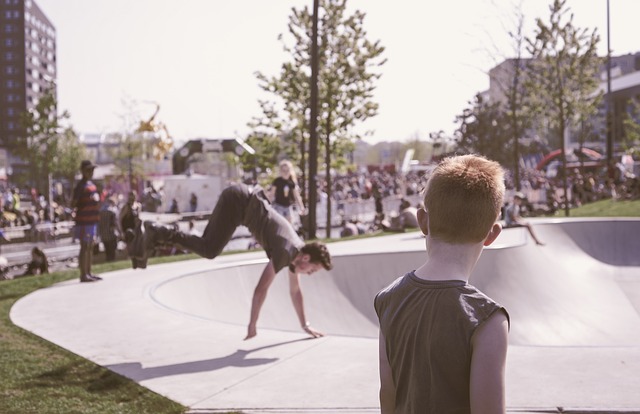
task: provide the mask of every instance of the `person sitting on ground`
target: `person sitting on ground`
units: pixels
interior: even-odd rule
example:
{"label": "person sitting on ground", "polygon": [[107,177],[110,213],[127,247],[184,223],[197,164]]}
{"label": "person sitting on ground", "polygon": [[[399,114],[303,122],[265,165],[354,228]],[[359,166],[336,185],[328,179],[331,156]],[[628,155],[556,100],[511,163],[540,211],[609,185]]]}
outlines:
{"label": "person sitting on ground", "polygon": [[347,237],[354,236],[359,234],[358,228],[357,227],[353,221],[343,220],[343,224],[342,222],[343,227],[340,234],[340,237]]}
{"label": "person sitting on ground", "polygon": [[419,225],[417,219],[417,214],[418,208],[411,205],[409,201],[403,198],[401,201],[400,210],[399,214],[401,225],[403,229],[417,229]]}
{"label": "person sitting on ground", "polygon": [[537,245],[545,245],[536,236],[530,223],[529,223],[523,219],[520,214],[520,207],[525,197],[523,193],[517,192],[513,198],[513,202],[508,206],[505,211],[505,224],[506,228],[519,227],[525,227]]}
{"label": "person sitting on ground", "polygon": [[298,235],[290,222],[273,208],[265,192],[259,187],[250,188],[243,184],[235,184],[223,190],[204,230],[202,236],[186,233],[145,220],[140,231],[128,231],[127,237],[133,247],[132,252],[137,260],[145,261],[149,253],[158,245],[169,244],[179,246],[203,257],[212,259],[218,256],[230,240],[237,227],[241,225],[246,226],[265,251],[270,260],[265,267],[254,291],[246,340],[257,335],[256,324],[268,290],[278,272],[284,268],[288,269],[290,295],[302,329],[314,338],[324,335],[313,329],[306,317],[302,292],[300,287],[299,274],[312,274],[323,268],[329,271],[332,267],[331,257],[325,245],[319,242],[305,243]]}
{"label": "person sitting on ground", "polygon": [[49,274],[48,260],[46,254],[42,250],[37,247],[33,247],[31,251],[31,260],[28,264],[25,273],[21,276],[34,275],[39,273],[42,274]]}

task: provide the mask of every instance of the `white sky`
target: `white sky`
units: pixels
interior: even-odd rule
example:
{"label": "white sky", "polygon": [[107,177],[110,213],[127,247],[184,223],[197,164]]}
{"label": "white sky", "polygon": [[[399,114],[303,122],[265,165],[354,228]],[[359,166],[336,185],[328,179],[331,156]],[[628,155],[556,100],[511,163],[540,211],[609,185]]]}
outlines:
{"label": "white sky", "polygon": [[[59,108],[71,112],[71,124],[81,133],[121,130],[124,125],[120,115],[126,112],[122,100],[153,101],[162,105],[157,119],[165,123],[174,139],[181,141],[199,137],[221,138],[247,134],[247,121],[260,114],[257,99],[262,96],[254,74],[258,71],[274,76],[287,58],[277,37],[286,33],[291,7],[312,6],[312,0],[35,0],[57,29]],[[379,115],[367,121],[360,129],[375,130],[368,142],[403,141],[415,136],[426,138],[430,132],[442,130],[450,135],[455,128],[454,121],[477,92],[488,89],[487,71],[502,59],[513,56],[513,45],[506,33],[512,29],[517,0],[450,0],[434,2],[421,0],[348,0],[349,7],[366,12],[364,26],[370,40],[381,40],[388,61],[383,67],[375,98],[380,105]],[[640,15],[640,0],[610,0],[611,24],[611,49],[615,55],[640,51],[637,20]],[[606,0],[567,0],[578,27],[598,30],[601,37],[600,54],[606,55]],[[550,0],[522,0],[526,35],[531,36],[535,17],[548,21]],[[138,108],[143,117],[149,117],[155,107],[141,102]]]}

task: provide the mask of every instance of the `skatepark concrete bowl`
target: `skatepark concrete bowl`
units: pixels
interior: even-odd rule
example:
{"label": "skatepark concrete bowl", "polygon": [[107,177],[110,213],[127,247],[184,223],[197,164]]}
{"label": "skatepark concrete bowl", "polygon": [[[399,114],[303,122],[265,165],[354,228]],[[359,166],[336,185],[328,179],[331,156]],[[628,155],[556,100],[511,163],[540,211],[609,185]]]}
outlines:
{"label": "skatepark concrete bowl", "polygon": [[[486,249],[472,278],[472,283],[508,309],[514,321],[510,334],[511,343],[515,345],[586,346],[629,345],[640,344],[640,330],[630,330],[629,326],[639,326],[640,297],[638,267],[640,263],[640,229],[630,225],[629,221],[589,222],[560,222],[543,227],[548,246],[540,247],[532,243],[521,243],[519,247]],[[398,276],[419,266],[424,260],[424,249],[411,251],[379,253],[351,253],[334,257],[334,270],[304,279],[305,291],[313,292],[305,297],[305,304],[315,323],[330,335],[378,338],[378,325],[372,302],[376,293]],[[151,294],[154,299],[169,309],[213,321],[244,325],[253,290],[264,265],[263,260],[214,269],[180,276],[157,285]],[[271,289],[269,301],[261,313],[260,326],[269,329],[299,331],[299,324],[294,313],[287,309],[290,302],[285,278],[280,278],[279,283],[285,286]],[[524,229],[507,229],[522,233]]]}
{"label": "skatepark concrete bowl", "polygon": [[[243,342],[253,290],[267,259],[259,252],[154,266],[144,271],[129,270],[109,273],[101,284],[82,284],[72,281],[33,293],[17,302],[10,315],[14,323],[190,407],[197,413],[237,410],[248,412],[317,412],[356,413],[377,411],[377,323],[372,299],[381,288],[424,261],[424,238],[416,232],[340,242],[328,245],[334,259],[334,270],[301,277],[307,317],[314,327],[328,336],[310,341],[301,330],[290,300],[285,272],[275,279],[260,316],[257,337]],[[506,229],[483,254],[470,282],[505,306],[511,317],[510,344],[507,365],[507,405],[510,412],[640,412],[640,219],[552,219],[531,221],[546,246],[536,246],[522,228]],[[76,310],[91,309],[89,316]]]}

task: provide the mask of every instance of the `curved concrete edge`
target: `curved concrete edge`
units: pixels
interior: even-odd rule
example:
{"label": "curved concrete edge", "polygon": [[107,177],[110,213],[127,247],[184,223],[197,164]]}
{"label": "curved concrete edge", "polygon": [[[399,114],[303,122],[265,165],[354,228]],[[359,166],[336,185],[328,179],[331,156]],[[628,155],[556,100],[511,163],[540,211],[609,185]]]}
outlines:
{"label": "curved concrete edge", "polygon": [[[215,412],[219,410],[242,410],[248,412],[325,412],[356,413],[378,411],[377,339],[337,336],[310,340],[301,332],[260,328],[258,337],[245,342],[246,325],[208,320],[183,314],[158,303],[151,295],[158,287],[182,275],[265,260],[263,252],[218,257],[215,261],[199,260],[155,266],[144,271],[126,270],[105,274],[101,283],[87,284],[69,281],[33,293],[19,300],[12,309],[10,317],[15,324],[73,352],[132,379],[149,388],[198,412]],[[513,413],[574,406],[576,410],[640,411],[640,375],[640,346],[510,346],[507,368],[507,405]],[[386,237],[341,242],[330,245],[332,255],[398,251],[419,251],[424,248],[424,240],[418,233],[405,233]],[[510,242],[493,252],[510,252],[523,246],[520,242]],[[291,304],[280,302],[282,313],[292,313]],[[554,236],[542,225],[536,228],[544,236]],[[249,307],[241,306],[245,312],[244,320],[248,320]]]}

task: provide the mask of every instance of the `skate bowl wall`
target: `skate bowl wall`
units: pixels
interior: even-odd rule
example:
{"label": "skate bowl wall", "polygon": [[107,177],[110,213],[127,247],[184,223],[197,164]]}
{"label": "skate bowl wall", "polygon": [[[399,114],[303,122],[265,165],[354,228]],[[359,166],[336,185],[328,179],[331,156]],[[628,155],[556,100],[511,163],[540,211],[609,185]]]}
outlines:
{"label": "skate bowl wall", "polygon": [[[506,307],[511,318],[510,340],[513,345],[567,346],[640,346],[640,220],[628,219],[595,220],[561,219],[535,223],[535,230],[546,245],[538,246],[530,242],[501,245],[500,238],[494,243],[497,247],[485,249],[470,282]],[[425,260],[424,239],[413,237],[406,246],[406,251],[397,251],[399,246],[386,246],[378,241],[379,251],[363,252],[329,247],[333,256],[334,269],[310,275],[300,275],[307,317],[314,328],[331,335],[378,338],[378,326],[373,304],[375,294],[394,279],[419,266]],[[178,276],[154,287],[150,292],[151,297],[161,306],[190,316],[218,322],[247,326],[253,291],[267,260],[249,260],[241,264],[213,266],[211,270]],[[261,311],[257,328],[300,332],[300,325],[289,296],[287,272],[283,271],[275,279]],[[524,228],[504,229],[503,234],[527,239]]]}

